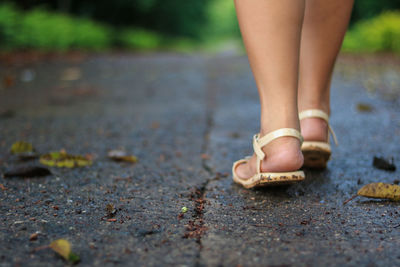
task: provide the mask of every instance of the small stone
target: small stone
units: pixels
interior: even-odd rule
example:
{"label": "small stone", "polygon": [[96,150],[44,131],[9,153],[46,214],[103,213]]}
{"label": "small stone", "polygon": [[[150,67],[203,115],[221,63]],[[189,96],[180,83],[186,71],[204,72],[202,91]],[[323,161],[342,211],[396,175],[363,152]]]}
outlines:
{"label": "small stone", "polygon": [[388,171],[392,171],[392,172],[396,170],[396,167],[393,161],[393,158],[392,158],[389,160],[382,157],[380,157],[374,156],[373,161],[373,166],[376,168]]}
{"label": "small stone", "polygon": [[36,232],[32,234],[31,234],[29,239],[30,241],[34,241],[37,240],[39,234],[40,233]]}

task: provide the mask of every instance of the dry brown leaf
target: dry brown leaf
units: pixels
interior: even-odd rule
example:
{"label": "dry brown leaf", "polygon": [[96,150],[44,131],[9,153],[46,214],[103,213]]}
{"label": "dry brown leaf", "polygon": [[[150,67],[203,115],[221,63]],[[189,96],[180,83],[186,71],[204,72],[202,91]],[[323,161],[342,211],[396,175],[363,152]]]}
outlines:
{"label": "dry brown leaf", "polygon": [[132,155],[128,155],[125,151],[121,150],[112,150],[108,152],[108,157],[113,160],[116,161],[123,161],[127,162],[136,163],[137,161],[137,157]]}
{"label": "dry brown leaf", "polygon": [[374,183],[368,184],[362,187],[357,193],[357,195],[367,197],[374,198],[387,199],[395,201],[400,201],[400,186],[398,185],[393,184],[389,184],[378,182],[380,183]]}
{"label": "dry brown leaf", "polygon": [[373,107],[370,105],[366,103],[358,103],[357,106],[357,110],[360,112],[369,112],[373,111]]}

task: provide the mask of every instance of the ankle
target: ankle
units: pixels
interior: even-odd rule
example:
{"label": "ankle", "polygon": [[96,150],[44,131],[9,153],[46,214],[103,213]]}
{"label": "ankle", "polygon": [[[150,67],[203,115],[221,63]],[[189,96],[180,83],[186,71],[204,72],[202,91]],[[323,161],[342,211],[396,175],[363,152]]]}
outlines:
{"label": "ankle", "polygon": [[292,114],[290,115],[292,116],[285,116],[265,119],[265,116],[262,116],[261,121],[260,133],[260,137],[261,137],[273,131],[283,128],[292,128],[297,130],[300,131],[300,124],[297,112]]}
{"label": "ankle", "polygon": [[301,132],[303,137],[305,141],[316,141],[327,142],[328,140],[328,124],[323,120],[319,118],[306,118],[302,120],[301,119],[300,125],[301,123]]}

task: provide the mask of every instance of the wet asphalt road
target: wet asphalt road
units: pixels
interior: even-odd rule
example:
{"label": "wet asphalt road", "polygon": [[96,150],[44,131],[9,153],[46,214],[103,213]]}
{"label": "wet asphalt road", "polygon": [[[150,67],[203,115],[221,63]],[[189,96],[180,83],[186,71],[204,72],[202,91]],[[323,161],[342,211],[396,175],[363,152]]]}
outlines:
{"label": "wet asphalt road", "polygon": [[[306,171],[307,180],[292,186],[246,190],[231,182],[231,162],[251,153],[251,137],[257,131],[259,106],[256,89],[246,57],[161,54],[135,55],[120,54],[65,57],[48,60],[41,59],[30,62],[14,59],[0,65],[0,74],[13,82],[4,81],[0,90],[0,173],[19,166],[38,165],[37,161],[21,162],[9,153],[10,146],[17,140],[30,141],[39,153],[63,149],[74,154],[91,154],[94,158],[93,166],[75,169],[50,168],[52,175],[39,178],[0,178],[0,266],[61,266],[67,264],[49,249],[34,250],[59,238],[67,238],[81,258],[80,265],[110,266],[115,265],[146,266],[400,266],[400,203],[357,198],[344,205],[344,201],[356,193],[362,185],[379,181],[392,183],[400,179],[399,171],[389,172],[372,168],[373,155],[393,156],[398,166],[400,155],[400,108],[398,96],[400,80],[399,64],[345,58],[340,60],[333,79],[331,122],[339,139],[339,146],[333,148],[333,155],[326,171]],[[137,156],[140,162],[134,164],[112,162],[107,157],[108,150],[121,148]],[[114,222],[106,221],[106,204],[113,204],[117,211]],[[360,103],[371,108],[369,112],[356,109]],[[37,240],[28,240],[34,232],[39,232]],[[180,216],[182,207],[188,207],[188,212]]]}

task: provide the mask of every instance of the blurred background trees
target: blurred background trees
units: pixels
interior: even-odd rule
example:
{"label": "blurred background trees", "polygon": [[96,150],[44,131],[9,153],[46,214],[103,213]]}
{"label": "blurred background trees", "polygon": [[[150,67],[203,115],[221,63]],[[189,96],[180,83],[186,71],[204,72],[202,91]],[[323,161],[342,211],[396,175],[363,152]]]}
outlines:
{"label": "blurred background trees", "polygon": [[[80,49],[99,50],[111,48],[142,49],[147,50],[158,49],[191,50],[200,47],[210,47],[229,41],[236,41],[240,43],[240,37],[234,9],[233,0],[116,0],[112,1],[100,0],[15,0],[0,3],[0,45],[3,50],[26,49],[57,50]],[[400,0],[361,0],[356,2],[353,12],[350,29],[344,44],[344,50],[351,52],[375,52],[379,51],[400,52],[400,11]]]}

